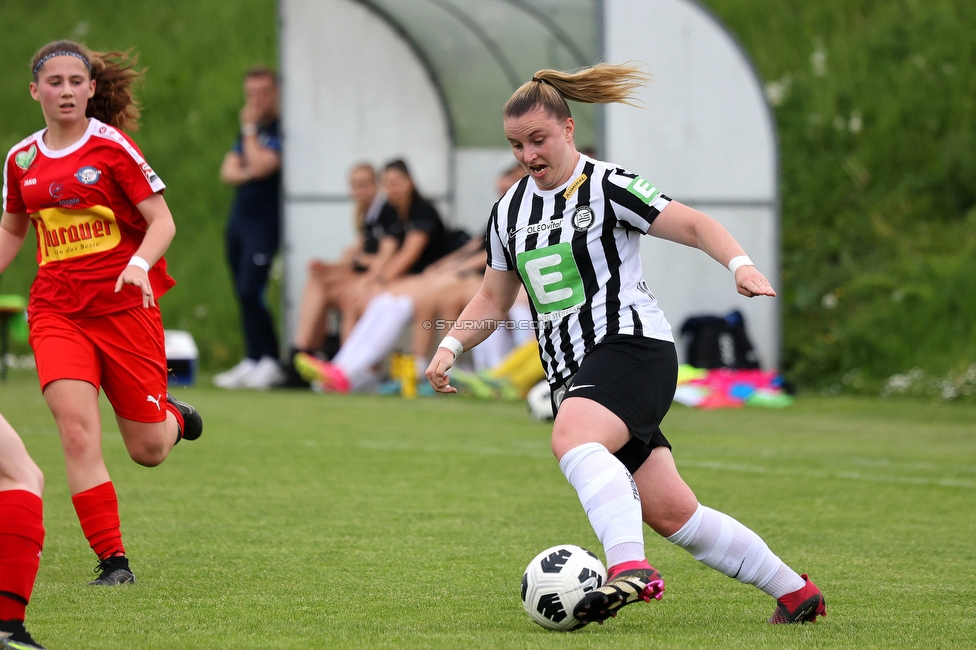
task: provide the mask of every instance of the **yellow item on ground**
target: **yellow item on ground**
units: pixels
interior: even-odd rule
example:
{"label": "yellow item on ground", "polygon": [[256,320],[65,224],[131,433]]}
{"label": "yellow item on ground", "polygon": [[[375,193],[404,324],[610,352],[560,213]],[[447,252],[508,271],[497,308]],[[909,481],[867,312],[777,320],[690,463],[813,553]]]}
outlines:
{"label": "yellow item on ground", "polygon": [[546,377],[539,357],[538,344],[535,340],[530,340],[512,350],[498,366],[487,371],[486,375],[492,379],[506,381],[518,392],[520,399],[524,399],[530,389],[541,380]]}
{"label": "yellow item on ground", "polygon": [[686,364],[681,364],[678,368],[678,372],[677,385],[681,385],[697,379],[705,378],[708,374],[708,370],[699,368]]}
{"label": "yellow item on ground", "polygon": [[401,396],[405,398],[412,399],[417,397],[417,388],[416,365],[413,355],[407,354],[394,353],[391,357],[390,362],[391,363],[390,374],[391,379],[399,380]]}

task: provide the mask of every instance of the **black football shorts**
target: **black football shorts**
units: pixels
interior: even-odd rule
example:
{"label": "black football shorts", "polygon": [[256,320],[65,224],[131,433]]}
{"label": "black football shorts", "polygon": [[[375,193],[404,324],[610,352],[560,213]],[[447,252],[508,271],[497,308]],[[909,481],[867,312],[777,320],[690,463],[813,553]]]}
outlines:
{"label": "black football shorts", "polygon": [[614,454],[633,474],[649,456],[653,449],[660,446],[672,447],[660,429],[660,424],[671,406],[677,382],[677,355],[673,342],[631,335],[615,334],[606,337],[586,354],[578,372],[560,385],[551,387],[554,414],[564,399],[572,397],[582,397],[594,400],[615,414],[625,423],[632,435],[632,439]]}

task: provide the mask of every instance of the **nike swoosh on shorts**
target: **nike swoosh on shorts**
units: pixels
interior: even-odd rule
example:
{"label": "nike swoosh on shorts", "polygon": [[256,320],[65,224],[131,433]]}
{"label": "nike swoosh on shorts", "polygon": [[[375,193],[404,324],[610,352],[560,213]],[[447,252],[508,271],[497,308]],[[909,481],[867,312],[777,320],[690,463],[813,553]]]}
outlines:
{"label": "nike swoosh on shorts", "polygon": [[575,385],[569,388],[567,392],[571,392],[577,389],[595,387],[595,385],[591,384],[587,384],[585,385]]}

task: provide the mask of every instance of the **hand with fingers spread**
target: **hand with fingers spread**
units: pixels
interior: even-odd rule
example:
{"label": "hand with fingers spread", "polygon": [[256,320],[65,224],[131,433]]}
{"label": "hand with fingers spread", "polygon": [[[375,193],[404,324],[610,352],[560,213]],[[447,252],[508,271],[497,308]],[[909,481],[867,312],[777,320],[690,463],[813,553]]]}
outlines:
{"label": "hand with fingers spread", "polygon": [[749,265],[744,265],[736,269],[734,276],[738,293],[747,297],[764,296],[775,297],[776,294],[771,285],[762,273],[757,270],[755,266]]}

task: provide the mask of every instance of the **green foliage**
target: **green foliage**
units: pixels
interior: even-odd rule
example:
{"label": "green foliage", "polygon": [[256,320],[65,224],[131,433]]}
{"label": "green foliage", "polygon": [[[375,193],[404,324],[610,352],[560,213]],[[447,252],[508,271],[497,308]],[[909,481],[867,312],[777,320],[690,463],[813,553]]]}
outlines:
{"label": "green foliage", "polygon": [[[233,191],[218,182],[219,164],[236,137],[239,110],[243,103],[241,84],[243,72],[253,64],[276,65],[276,3],[272,0],[236,0],[232,2],[202,2],[122,3],[105,0],[77,3],[48,1],[0,0],[0,17],[7,28],[0,42],[0,63],[5,71],[0,79],[0,148],[4,153],[25,136],[44,127],[41,111],[28,93],[30,57],[42,44],[61,38],[80,40],[96,51],[134,49],[147,73],[136,94],[144,107],[140,130],[132,135],[155,170],[168,186],[165,196],[176,221],[179,234],[166,256],[177,285],[160,303],[167,327],[191,330],[199,343],[204,365],[226,366],[238,359],[242,345],[237,309],[224,256],[223,230]],[[36,272],[32,233],[12,267],[4,274],[0,291],[25,295]]]}
{"label": "green foliage", "polygon": [[529,622],[518,599],[522,569],[536,553],[556,543],[576,543],[604,556],[581,507],[549,450],[550,427],[530,421],[521,404],[475,402],[455,397],[411,401],[368,396],[324,396],[306,392],[230,392],[204,387],[177,393],[202,411],[207,425],[201,440],[180,443],[161,466],[150,470],[130,462],[105,404],[103,450],[120,499],[122,531],[138,584],[100,590],[84,586],[95,563],[69,500],[60,445],[34,376],[18,370],[8,384],[0,385],[0,410],[17,429],[46,477],[45,520],[47,539],[27,622],[37,638],[51,648],[554,648],[976,648],[976,518],[972,517],[976,439],[971,435],[976,407],[844,398],[800,397],[790,409],[705,412],[676,407],[664,422],[679,468],[702,502],[732,515],[757,531],[788,564],[810,575],[827,595],[828,617],[813,625],[785,628],[766,625],[773,599],[705,567],[645,528],[647,554],[669,586],[662,602],[630,606],[606,624],[571,633],[550,633]]}
{"label": "green foliage", "polygon": [[781,147],[785,370],[800,386],[830,386],[877,390],[888,376],[917,367],[939,375],[963,370],[976,359],[976,93],[976,4],[963,0],[845,0],[770,2],[763,0],[707,0],[749,50],[774,97]]}

